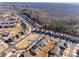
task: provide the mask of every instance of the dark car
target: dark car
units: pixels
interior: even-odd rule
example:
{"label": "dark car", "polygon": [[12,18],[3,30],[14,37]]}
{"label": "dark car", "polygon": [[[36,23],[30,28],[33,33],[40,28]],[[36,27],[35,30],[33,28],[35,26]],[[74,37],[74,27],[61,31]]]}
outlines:
{"label": "dark car", "polygon": [[9,34],[9,32],[4,32],[3,35],[3,37],[7,37]]}
{"label": "dark car", "polygon": [[5,43],[10,44],[12,42],[13,42],[10,37],[9,39],[5,41]]}

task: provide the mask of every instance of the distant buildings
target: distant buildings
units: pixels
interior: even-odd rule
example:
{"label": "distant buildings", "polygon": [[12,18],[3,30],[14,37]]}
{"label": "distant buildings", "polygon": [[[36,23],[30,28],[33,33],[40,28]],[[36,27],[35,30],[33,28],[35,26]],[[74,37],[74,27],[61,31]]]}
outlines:
{"label": "distant buildings", "polygon": [[79,38],[69,35],[60,33],[55,32],[51,31],[38,28],[33,28],[33,31],[32,32],[43,34],[51,36],[55,38],[58,38],[64,40],[69,41],[73,43],[79,44]]}

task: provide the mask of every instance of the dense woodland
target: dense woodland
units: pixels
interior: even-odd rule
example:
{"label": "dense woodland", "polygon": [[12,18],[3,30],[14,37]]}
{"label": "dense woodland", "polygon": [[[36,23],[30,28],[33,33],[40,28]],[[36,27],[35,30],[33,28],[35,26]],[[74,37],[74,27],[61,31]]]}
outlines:
{"label": "dense woodland", "polygon": [[[27,16],[33,20],[35,21],[42,26],[42,28],[55,31],[57,32],[64,33],[76,36],[78,37],[79,35],[79,22],[75,17],[68,15],[63,14],[49,13],[48,11],[48,13],[40,11],[40,8],[39,10],[39,11],[38,11],[34,9],[35,10],[29,9],[24,9],[19,12],[19,13]],[[47,10],[46,8],[45,12]]]}

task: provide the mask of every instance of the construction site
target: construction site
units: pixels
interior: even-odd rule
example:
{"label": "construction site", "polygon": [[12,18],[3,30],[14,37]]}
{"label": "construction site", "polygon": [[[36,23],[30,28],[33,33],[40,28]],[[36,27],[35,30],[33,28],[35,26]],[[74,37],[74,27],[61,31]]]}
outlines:
{"label": "construction site", "polygon": [[[37,28],[38,27],[33,27],[32,23],[29,23],[27,20],[29,19],[26,19],[17,13],[17,11],[12,9],[7,8],[5,9],[6,8],[0,10],[0,57],[53,57],[68,56],[72,57],[74,56],[78,56],[77,53],[78,50],[79,52],[79,44],[78,46],[79,41],[77,41],[73,42],[73,40],[67,41],[66,38],[69,38],[64,35],[66,34],[61,34],[60,36],[60,33],[55,33],[52,31],[45,30]],[[79,39],[77,38],[76,38],[77,40]],[[31,21],[33,22],[32,19]]]}

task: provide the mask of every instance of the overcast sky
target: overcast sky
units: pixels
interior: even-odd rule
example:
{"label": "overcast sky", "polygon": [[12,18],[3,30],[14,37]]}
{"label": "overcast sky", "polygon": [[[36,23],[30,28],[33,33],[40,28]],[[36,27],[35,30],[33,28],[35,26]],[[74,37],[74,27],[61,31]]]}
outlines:
{"label": "overcast sky", "polygon": [[75,2],[79,3],[79,0],[0,0],[0,2]]}

